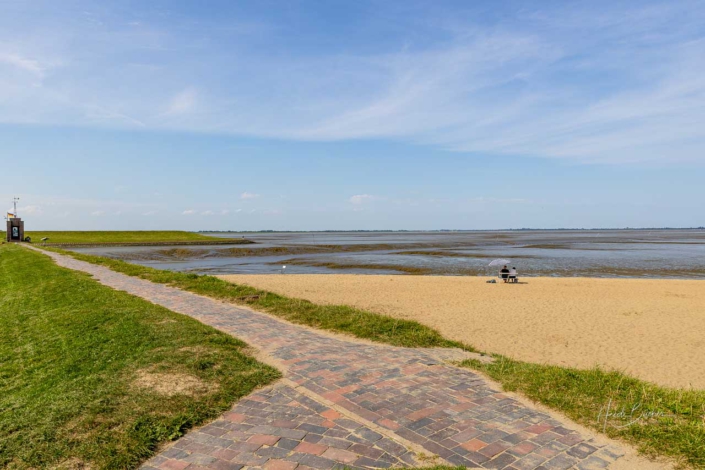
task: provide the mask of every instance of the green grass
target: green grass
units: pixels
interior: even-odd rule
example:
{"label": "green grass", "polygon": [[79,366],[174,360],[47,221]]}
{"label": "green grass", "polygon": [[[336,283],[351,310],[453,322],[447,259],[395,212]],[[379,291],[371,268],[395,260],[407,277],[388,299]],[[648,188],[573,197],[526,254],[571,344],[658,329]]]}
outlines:
{"label": "green grass", "polygon": [[398,319],[343,305],[318,305],[306,300],[290,298],[244,285],[234,284],[211,276],[160,270],[102,257],[54,249],[53,250],[78,259],[105,266],[116,271],[162,284],[166,284],[199,294],[239,304],[246,304],[295,323],[311,326],[316,328],[349,334],[356,337],[399,346],[414,347],[460,347],[471,350],[472,348],[444,338],[436,330],[414,321]]}
{"label": "green grass", "polygon": [[[618,372],[608,372],[597,369],[585,370],[520,362],[496,355],[496,361],[490,365],[468,360],[461,365],[485,372],[501,384],[505,390],[517,392],[563,413],[586,426],[610,436],[626,440],[648,455],[671,457],[687,468],[705,468],[705,391],[685,391],[660,387]],[[204,295],[237,303],[245,302],[256,308],[282,317],[294,322],[325,329],[347,333],[385,343],[410,347],[453,346],[471,347],[448,340],[432,329],[414,322],[397,320],[378,314],[343,306],[326,306],[316,305],[304,300],[291,299],[245,286],[231,284],[213,277],[163,271],[131,264],[126,262],[54,249],[79,259],[108,267],[114,270],[153,281],[167,284]],[[610,416],[606,423],[602,416],[608,403],[612,414],[625,410],[626,417]],[[629,414],[640,419],[630,425]]]}
{"label": "green grass", "polygon": [[[277,371],[243,354],[244,343],[188,317],[102,285],[85,274],[58,267],[49,257],[17,246],[7,244],[0,246],[0,468],[49,468],[59,466],[76,466],[80,461],[94,468],[133,468],[153,453],[159,444],[179,437],[189,428],[218,416],[240,397],[278,377]],[[162,395],[151,389],[135,385],[135,380],[143,371],[168,375],[185,374],[201,381],[206,387],[191,394]]]}
{"label": "green grass", "polygon": [[[126,243],[132,244],[145,243],[167,243],[190,242],[224,242],[229,240],[185,231],[26,231],[25,236],[31,237],[33,243],[40,243],[41,238],[49,237],[48,244],[103,244]],[[241,242],[243,238],[233,240]],[[6,237],[3,231],[3,239]]]}
{"label": "green grass", "polygon": [[461,365],[481,370],[502,384],[504,390],[519,392],[531,399],[560,411],[579,423],[615,438],[623,439],[635,445],[640,451],[649,456],[666,456],[674,458],[682,467],[705,468],[705,391],[690,391],[669,389],[636,379],[615,371],[605,371],[600,369],[582,370],[556,366],[533,364],[496,356],[496,362],[489,364],[483,364],[477,361],[467,361]]}

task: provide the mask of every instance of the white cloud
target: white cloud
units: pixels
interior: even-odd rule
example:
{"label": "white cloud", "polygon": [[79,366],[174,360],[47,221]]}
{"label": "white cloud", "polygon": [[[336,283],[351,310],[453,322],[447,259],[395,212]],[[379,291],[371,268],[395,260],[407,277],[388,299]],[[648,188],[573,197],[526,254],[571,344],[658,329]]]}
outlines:
{"label": "white cloud", "polygon": [[4,63],[9,65],[31,73],[39,77],[42,77],[44,73],[44,69],[37,60],[30,59],[17,54],[0,52],[0,64]]}
{"label": "white cloud", "polygon": [[186,210],[185,209],[182,213],[182,215],[192,215],[196,214],[196,210],[190,209]]}
{"label": "white cloud", "polygon": [[43,211],[41,207],[36,205],[27,205],[29,206],[20,207],[19,206],[17,210],[20,215],[24,214],[37,215],[42,215]]}
{"label": "white cloud", "polygon": [[229,214],[230,211],[226,209],[224,209],[220,211],[221,215],[225,215]]}
{"label": "white cloud", "polygon": [[242,211],[242,209],[237,209],[233,212],[238,213]]}
{"label": "white cloud", "polygon": [[240,198],[244,200],[251,199],[259,198],[261,196],[258,194],[246,192],[243,192],[240,197]]}
{"label": "white cloud", "polygon": [[141,214],[144,216],[151,216],[156,214],[158,212],[153,210],[152,211],[148,211]]}
{"label": "white cloud", "polygon": [[207,210],[203,212],[202,211],[201,215],[210,216],[215,215],[214,211],[210,210]]}
{"label": "white cloud", "polygon": [[192,111],[196,108],[198,101],[198,94],[195,88],[190,87],[183,90],[176,94],[170,101],[166,114],[171,115],[181,115],[186,114]]}
{"label": "white cloud", "polygon": [[103,216],[105,215],[105,211],[101,210],[97,210],[90,213],[91,216],[95,216],[98,217]]}
{"label": "white cloud", "polygon": [[370,202],[376,199],[376,197],[372,195],[366,194],[363,194],[359,195],[355,195],[349,198],[349,202],[355,205],[362,205],[362,204]]}

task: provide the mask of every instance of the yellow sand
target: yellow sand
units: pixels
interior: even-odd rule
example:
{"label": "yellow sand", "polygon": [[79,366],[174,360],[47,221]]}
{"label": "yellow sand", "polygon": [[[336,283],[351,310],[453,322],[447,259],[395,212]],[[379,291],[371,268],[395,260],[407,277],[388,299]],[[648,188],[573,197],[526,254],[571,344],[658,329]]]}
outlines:
{"label": "yellow sand", "polygon": [[521,360],[586,368],[597,365],[621,370],[631,375],[666,386],[705,389],[705,281],[571,278],[525,278],[526,283],[513,285],[487,284],[484,277],[465,277],[365,275],[229,275],[221,278],[318,303],[351,305],[400,318],[413,319],[435,328],[448,338],[466,342],[486,352],[500,353]]}

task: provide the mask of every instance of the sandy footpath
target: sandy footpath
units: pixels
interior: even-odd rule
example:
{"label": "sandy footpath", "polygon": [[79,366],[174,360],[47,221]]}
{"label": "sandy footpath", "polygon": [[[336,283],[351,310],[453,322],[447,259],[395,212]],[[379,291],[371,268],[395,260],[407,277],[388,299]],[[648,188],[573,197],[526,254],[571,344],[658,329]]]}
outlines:
{"label": "sandy footpath", "polygon": [[448,338],[464,341],[484,351],[504,354],[522,360],[587,368],[597,364],[624,371],[628,374],[666,386],[705,389],[705,281],[574,278],[525,278],[526,283],[511,285],[486,283],[482,277],[355,275],[228,275],[220,278],[319,303],[347,304],[400,318],[413,319],[434,327]]}

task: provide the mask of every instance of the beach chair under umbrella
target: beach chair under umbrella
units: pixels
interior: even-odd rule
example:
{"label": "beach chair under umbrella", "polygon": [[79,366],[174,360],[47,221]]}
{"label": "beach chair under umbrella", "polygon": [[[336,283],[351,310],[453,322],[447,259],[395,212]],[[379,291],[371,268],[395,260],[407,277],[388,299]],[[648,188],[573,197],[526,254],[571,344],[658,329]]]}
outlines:
{"label": "beach chair under umbrella", "polygon": [[488,264],[488,267],[502,266],[511,264],[511,260],[505,259],[495,259]]}

